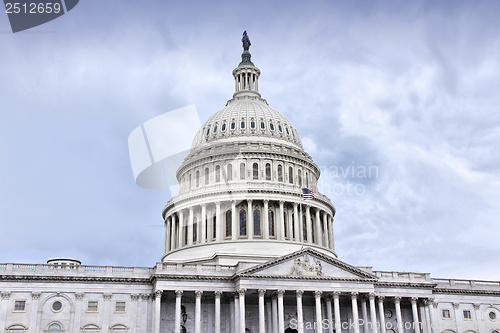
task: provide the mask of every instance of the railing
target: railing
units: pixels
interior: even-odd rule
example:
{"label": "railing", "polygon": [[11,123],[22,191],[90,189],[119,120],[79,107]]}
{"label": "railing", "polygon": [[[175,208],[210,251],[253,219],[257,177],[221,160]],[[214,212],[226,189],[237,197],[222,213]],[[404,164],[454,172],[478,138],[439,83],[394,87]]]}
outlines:
{"label": "railing", "polygon": [[373,274],[383,279],[405,280],[412,281],[432,281],[429,273],[410,272],[406,272],[384,271],[373,271]]}
{"label": "railing", "polygon": [[0,266],[2,274],[50,274],[57,274],[62,273],[72,275],[84,275],[91,274],[105,275],[118,274],[119,276],[138,277],[149,277],[153,272],[153,268],[137,267],[105,266],[68,265],[50,264],[25,264],[3,263]]}
{"label": "railing", "polygon": [[236,270],[236,266],[220,265],[216,265],[210,264],[206,265],[198,264],[185,264],[159,263],[156,268],[156,272],[160,273],[163,271],[167,271],[167,273],[174,272],[196,271],[201,272],[201,271],[206,272],[224,272],[224,274],[232,273]]}
{"label": "railing", "polygon": [[474,280],[452,279],[436,278],[432,280],[437,283],[439,287],[444,287],[445,285],[449,287],[457,287],[461,288],[468,287],[473,288],[496,287],[500,287],[500,281],[494,281]]}

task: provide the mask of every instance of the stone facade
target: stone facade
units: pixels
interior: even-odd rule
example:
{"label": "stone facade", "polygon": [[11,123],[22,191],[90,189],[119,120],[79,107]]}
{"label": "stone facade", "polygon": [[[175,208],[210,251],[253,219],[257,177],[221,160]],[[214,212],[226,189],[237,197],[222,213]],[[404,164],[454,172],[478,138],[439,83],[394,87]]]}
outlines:
{"label": "stone facade", "polygon": [[[240,64],[233,72],[236,92],[223,108],[207,120],[194,139],[191,152],[177,172],[181,193],[169,201],[163,210],[165,225],[165,250],[161,261],[151,268],[88,266],[69,258],[50,259],[47,264],[0,264],[0,332],[149,332],[158,333],[205,332],[226,333],[269,332],[440,333],[500,333],[500,282],[438,279],[426,273],[374,271],[370,268],[352,266],[338,259],[335,252],[333,232],[335,209],[329,199],[318,191],[319,168],[304,150],[297,130],[282,114],[271,108],[258,91],[259,70],[250,62],[250,53],[245,50]],[[313,190],[314,199],[303,201],[302,188]]]}

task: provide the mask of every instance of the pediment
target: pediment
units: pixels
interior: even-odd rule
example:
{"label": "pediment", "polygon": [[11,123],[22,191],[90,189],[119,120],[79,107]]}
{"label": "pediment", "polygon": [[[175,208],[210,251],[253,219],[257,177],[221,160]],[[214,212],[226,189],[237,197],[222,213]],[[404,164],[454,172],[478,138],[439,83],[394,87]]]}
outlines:
{"label": "pediment", "polygon": [[333,257],[324,254],[310,248],[307,248],[290,254],[239,272],[235,275],[242,277],[265,277],[284,278],[307,279],[325,279],[348,280],[374,280],[379,279],[374,275],[369,273],[359,268],[352,266]]}

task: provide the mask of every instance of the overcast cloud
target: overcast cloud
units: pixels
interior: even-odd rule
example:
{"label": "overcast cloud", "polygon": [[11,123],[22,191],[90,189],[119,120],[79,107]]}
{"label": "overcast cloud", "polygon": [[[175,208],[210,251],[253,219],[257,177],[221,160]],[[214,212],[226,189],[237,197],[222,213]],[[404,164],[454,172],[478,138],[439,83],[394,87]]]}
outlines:
{"label": "overcast cloud", "polygon": [[[0,74],[0,262],[44,263],[49,257],[62,256],[79,257],[84,264],[138,266],[153,266],[163,255],[164,230],[160,212],[170,196],[167,191],[141,189],[134,182],[128,155],[127,137],[139,124],[170,110],[195,103],[202,122],[225,105],[235,89],[231,72],[240,62],[242,30],[247,30],[252,43],[252,61],[262,72],[258,88],[270,105],[288,117],[297,128],[306,149],[323,171],[321,187],[336,206],[335,231],[336,249],[340,259],[354,265],[371,266],[378,270],[409,270],[429,272],[435,277],[499,279],[500,229],[500,20],[500,1],[325,1],[221,2],[109,1],[85,0],[63,17],[25,32],[12,35],[6,14],[0,14],[2,55]],[[359,170],[371,167],[372,174],[342,174],[339,170]]]}

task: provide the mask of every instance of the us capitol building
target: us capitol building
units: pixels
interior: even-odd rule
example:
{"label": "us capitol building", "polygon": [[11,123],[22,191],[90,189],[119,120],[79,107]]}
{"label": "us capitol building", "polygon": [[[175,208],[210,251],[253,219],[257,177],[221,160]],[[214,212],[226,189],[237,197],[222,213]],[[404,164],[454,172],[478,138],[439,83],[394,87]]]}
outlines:
{"label": "us capitol building", "polygon": [[[72,332],[96,332],[179,333],[183,332],[248,333],[306,332],[403,333],[500,333],[500,282],[432,278],[429,273],[376,271],[369,267],[356,267],[339,260],[335,251],[334,232],[335,208],[329,199],[318,191],[319,168],[304,149],[297,129],[279,112],[270,107],[258,90],[260,71],[251,61],[248,37],[244,33],[242,61],[233,71],[235,92],[224,108],[212,115],[199,130],[193,141],[191,151],[178,170],[179,194],[168,202],[162,212],[165,228],[165,251],[160,262],[153,267],[119,267],[82,265],[77,259],[55,258],[44,264],[0,264],[0,332]],[[302,188],[312,189],[315,198],[304,201]]]}

